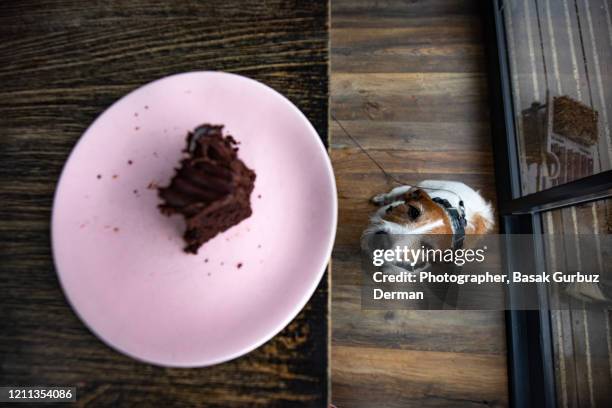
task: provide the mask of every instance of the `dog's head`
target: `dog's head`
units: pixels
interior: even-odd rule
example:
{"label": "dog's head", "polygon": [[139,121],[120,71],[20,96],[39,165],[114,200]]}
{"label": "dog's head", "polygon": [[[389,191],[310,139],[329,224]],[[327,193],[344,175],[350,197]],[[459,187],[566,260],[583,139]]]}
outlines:
{"label": "dog's head", "polygon": [[445,213],[444,209],[434,202],[430,196],[424,190],[417,188],[413,188],[392,203],[382,206],[371,218],[371,225],[365,232],[393,234],[419,234],[423,233],[434,234],[452,234],[452,226]]}
{"label": "dog's head", "polygon": [[413,188],[404,194],[401,198],[394,202],[381,208],[375,215],[372,220],[376,224],[379,231],[396,234],[419,234],[423,233],[432,234],[452,234],[452,227],[444,209],[434,202],[427,192],[418,188]]}
{"label": "dog's head", "polygon": [[434,246],[430,235],[446,235],[449,247],[452,243],[453,227],[446,211],[432,199],[427,192],[417,187],[411,189],[391,203],[380,207],[370,220],[370,224],[363,234],[361,242],[363,251],[370,252],[375,248],[393,248],[397,246],[405,247],[409,249],[417,249],[423,247],[440,247],[439,238]]}

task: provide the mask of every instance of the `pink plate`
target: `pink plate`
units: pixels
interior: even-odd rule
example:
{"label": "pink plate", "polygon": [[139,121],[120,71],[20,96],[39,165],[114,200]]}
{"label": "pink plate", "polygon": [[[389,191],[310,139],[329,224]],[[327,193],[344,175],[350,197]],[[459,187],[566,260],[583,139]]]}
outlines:
{"label": "pink plate", "polygon": [[[267,86],[242,76],[216,72],[194,72],[165,77],[131,92],[107,109],[85,132],[66,163],[56,191],[52,220],[52,243],[56,267],[64,291],[75,311],[92,331],[107,344],[134,358],[164,366],[205,366],[236,358],[258,347],[285,327],[305,305],[321,278],[330,255],[337,221],[337,201],[333,174],[328,155],[311,123],[289,100]],[[222,124],[240,143],[240,157],[258,174],[252,198],[253,216],[206,243],[195,256],[182,252],[183,221],[179,216],[165,217],[156,209],[159,202],[155,186],[168,184],[180,159],[187,131],[203,123]]]}

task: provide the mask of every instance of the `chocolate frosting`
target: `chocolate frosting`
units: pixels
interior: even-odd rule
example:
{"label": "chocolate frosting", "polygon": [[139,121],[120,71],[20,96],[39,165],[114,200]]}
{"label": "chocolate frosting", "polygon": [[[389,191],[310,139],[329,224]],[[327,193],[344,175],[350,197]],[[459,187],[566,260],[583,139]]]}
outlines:
{"label": "chocolate frosting", "polygon": [[251,215],[250,196],[253,190],[256,176],[253,170],[249,169],[238,157],[238,144],[232,136],[222,134],[223,125],[203,124],[187,135],[186,157],[182,159],[169,186],[159,188],[159,195],[163,202],[159,207],[164,215],[183,214],[187,227],[183,237],[186,243],[185,252],[196,254],[200,246],[220,233],[237,224]]}

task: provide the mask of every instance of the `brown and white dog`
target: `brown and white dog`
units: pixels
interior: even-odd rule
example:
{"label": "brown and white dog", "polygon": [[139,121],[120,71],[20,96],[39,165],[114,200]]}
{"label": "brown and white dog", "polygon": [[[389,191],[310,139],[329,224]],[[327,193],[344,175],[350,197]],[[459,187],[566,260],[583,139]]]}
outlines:
{"label": "brown and white dog", "polygon": [[[421,236],[433,234],[445,234],[449,236],[480,234],[490,232],[494,225],[493,211],[490,204],[476,191],[461,182],[449,181],[427,180],[415,186],[404,186],[396,187],[388,193],[376,195],[371,202],[381,207],[371,216],[369,225],[362,235],[361,246],[364,251],[372,251],[374,243],[373,237],[383,234],[389,236],[392,242],[388,242],[391,247],[400,245],[415,249],[419,248],[423,243]],[[462,224],[458,225],[458,218]]]}

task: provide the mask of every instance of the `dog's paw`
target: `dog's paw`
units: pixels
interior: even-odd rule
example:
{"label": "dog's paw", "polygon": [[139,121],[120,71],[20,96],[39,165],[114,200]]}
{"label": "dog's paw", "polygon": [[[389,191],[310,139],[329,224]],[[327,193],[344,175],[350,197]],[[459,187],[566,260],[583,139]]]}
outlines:
{"label": "dog's paw", "polygon": [[384,194],[379,194],[374,196],[371,198],[371,202],[376,205],[382,205],[386,203],[387,199],[387,194],[382,193]]}

